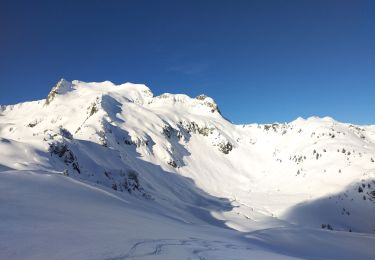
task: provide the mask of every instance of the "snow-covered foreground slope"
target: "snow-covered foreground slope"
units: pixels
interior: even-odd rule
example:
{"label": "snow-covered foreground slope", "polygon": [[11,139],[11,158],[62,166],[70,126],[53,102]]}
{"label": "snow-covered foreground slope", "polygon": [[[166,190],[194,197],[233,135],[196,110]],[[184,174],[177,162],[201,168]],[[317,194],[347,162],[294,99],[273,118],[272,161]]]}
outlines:
{"label": "snow-covered foreground slope", "polygon": [[183,221],[173,213],[167,216],[163,208],[152,205],[152,203],[119,193],[115,193],[112,189],[99,188],[55,173],[23,171],[7,171],[0,174],[0,195],[2,199],[0,229],[1,227],[0,239],[1,243],[0,254],[1,259],[260,259],[290,259],[294,257],[313,258],[368,259],[373,258],[375,237],[367,234],[318,230],[292,227],[263,230],[251,233],[240,233],[222,226],[208,223],[210,217],[206,216],[207,223],[202,222],[194,223]]}
{"label": "snow-covered foreground slope", "polygon": [[338,122],[330,118],[298,119],[290,123],[266,125],[233,125],[221,116],[218,106],[211,98],[204,96],[193,98],[183,95],[164,94],[155,98],[147,86],[128,83],[116,86],[110,82],[94,83],[61,80],[44,100],[0,107],[0,258],[72,259],[125,259],[129,258],[190,259],[234,259],[294,257],[301,258],[353,258],[374,259],[375,253],[375,126],[357,126]]}

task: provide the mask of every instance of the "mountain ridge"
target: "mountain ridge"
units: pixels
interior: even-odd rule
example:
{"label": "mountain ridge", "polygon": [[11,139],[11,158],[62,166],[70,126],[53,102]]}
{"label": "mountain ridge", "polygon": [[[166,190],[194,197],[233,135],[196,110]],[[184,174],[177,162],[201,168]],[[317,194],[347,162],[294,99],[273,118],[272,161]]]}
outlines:
{"label": "mountain ridge", "polygon": [[147,85],[126,83],[117,86],[108,81],[100,83],[70,82],[61,79],[45,99],[3,107],[0,119],[0,170],[6,172],[17,171],[54,172],[67,178],[108,191],[126,200],[137,200],[151,208],[158,207],[162,210],[157,214],[166,215],[183,223],[224,227],[243,232],[256,232],[267,229],[292,228],[333,229],[342,233],[357,232],[371,235],[375,233],[375,224],[372,220],[375,215],[375,126],[362,126],[339,122],[330,117],[305,119],[299,118],[289,123],[234,125],[222,116],[216,102],[211,98],[201,95],[194,99],[182,94],[164,94],[155,97]]}

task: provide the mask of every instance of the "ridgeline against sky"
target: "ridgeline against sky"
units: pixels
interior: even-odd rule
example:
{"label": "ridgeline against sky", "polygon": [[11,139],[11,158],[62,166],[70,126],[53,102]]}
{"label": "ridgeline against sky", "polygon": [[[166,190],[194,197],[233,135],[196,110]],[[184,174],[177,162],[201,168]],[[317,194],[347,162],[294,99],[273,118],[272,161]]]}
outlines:
{"label": "ridgeline against sky", "polygon": [[0,1],[0,104],[10,104],[28,100],[42,99],[52,86],[62,77],[70,80],[99,81],[110,80],[116,83],[130,82],[147,84],[156,95],[165,92],[184,93],[193,96],[204,93],[216,99],[224,116],[237,123],[290,121],[300,116],[332,116],[338,120],[360,124],[375,124],[375,1],[104,1],[9,1]]}

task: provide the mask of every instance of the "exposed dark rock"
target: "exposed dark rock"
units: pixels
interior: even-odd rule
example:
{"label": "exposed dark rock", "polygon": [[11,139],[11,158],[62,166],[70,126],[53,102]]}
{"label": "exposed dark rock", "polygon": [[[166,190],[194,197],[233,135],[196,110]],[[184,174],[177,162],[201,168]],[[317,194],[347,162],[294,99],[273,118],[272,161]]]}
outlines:
{"label": "exposed dark rock", "polygon": [[172,160],[169,160],[167,163],[172,166],[172,167],[177,168],[177,164],[176,161]]}
{"label": "exposed dark rock", "polygon": [[212,113],[217,112],[220,114],[221,114],[220,110],[218,106],[212,99],[205,95],[200,95],[196,97],[196,99],[204,102],[204,106],[205,105],[210,108]]}
{"label": "exposed dark rock", "polygon": [[224,142],[226,143],[221,143],[217,146],[219,146],[219,150],[225,154],[227,154],[233,149],[233,145],[229,142]]}
{"label": "exposed dark rock", "polygon": [[80,173],[80,168],[76,158],[73,152],[69,149],[67,144],[60,142],[54,142],[49,144],[49,152],[52,154],[50,155],[54,154],[61,158],[66,165],[71,165],[73,169]]}
{"label": "exposed dark rock", "polygon": [[73,139],[73,135],[66,129],[62,127],[60,127],[59,130],[60,135],[66,138],[71,140]]}
{"label": "exposed dark rock", "polygon": [[61,79],[51,90],[48,95],[45,102],[45,105],[48,105],[53,101],[57,94],[63,94],[67,92],[71,87],[71,83],[63,79]]}
{"label": "exposed dark rock", "polygon": [[36,120],[34,120],[28,124],[27,127],[33,128],[34,127],[38,124],[38,121]]}

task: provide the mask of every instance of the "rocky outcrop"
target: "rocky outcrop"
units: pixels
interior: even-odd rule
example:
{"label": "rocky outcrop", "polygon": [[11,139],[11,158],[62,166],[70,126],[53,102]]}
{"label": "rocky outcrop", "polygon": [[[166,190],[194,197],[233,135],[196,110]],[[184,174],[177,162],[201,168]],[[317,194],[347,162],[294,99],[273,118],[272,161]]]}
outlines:
{"label": "rocky outcrop", "polygon": [[49,149],[47,150],[51,153],[51,157],[52,155],[56,155],[61,158],[66,165],[71,165],[73,169],[79,173],[81,173],[77,159],[73,152],[69,149],[67,144],[63,142],[53,142],[49,144]]}
{"label": "rocky outcrop", "polygon": [[70,90],[72,89],[72,83],[65,80],[66,79],[61,79],[51,90],[48,95],[45,102],[45,105],[48,105],[55,99],[56,95],[60,94],[64,94]]}
{"label": "rocky outcrop", "polygon": [[221,114],[220,110],[218,106],[215,101],[211,98],[205,95],[200,95],[195,98],[198,100],[203,101],[203,104],[208,107],[210,108],[212,113],[217,112],[220,114]]}

